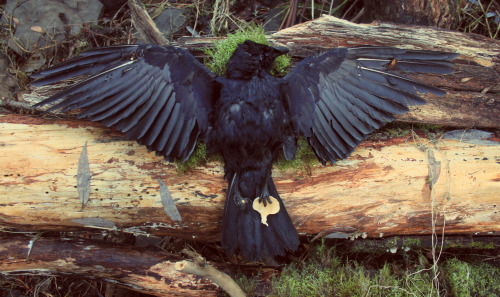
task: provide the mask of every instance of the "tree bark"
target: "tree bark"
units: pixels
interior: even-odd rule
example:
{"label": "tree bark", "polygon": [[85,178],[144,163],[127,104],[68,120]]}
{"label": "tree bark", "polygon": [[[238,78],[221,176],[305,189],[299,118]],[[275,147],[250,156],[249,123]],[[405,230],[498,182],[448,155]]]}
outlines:
{"label": "tree bark", "polygon": [[[0,169],[3,177],[0,183],[0,226],[29,230],[81,230],[87,228],[116,229],[135,234],[169,235],[202,241],[219,241],[220,227],[227,183],[223,180],[223,165],[214,160],[183,175],[177,174],[175,165],[164,161],[133,141],[125,141],[122,134],[93,122],[71,119],[51,119],[29,116],[3,114],[0,118]],[[445,230],[447,234],[472,234],[478,232],[499,232],[500,228],[497,207],[500,182],[498,159],[498,139],[474,143],[451,139],[434,141],[404,137],[386,140],[363,142],[348,159],[331,166],[313,165],[311,177],[300,171],[274,172],[277,187],[299,233],[305,235],[326,234],[344,229],[374,237],[394,235],[431,234],[432,208],[439,214],[438,227],[446,222]],[[82,208],[76,187],[76,176],[79,157],[86,142],[91,178],[90,201]],[[181,215],[183,222],[174,222],[164,212],[160,201],[158,177],[167,185]],[[433,188],[429,187],[429,172],[440,174]],[[429,163],[430,151],[436,160]]]}
{"label": "tree bark", "polygon": [[183,260],[179,255],[170,254],[153,247],[144,248],[140,249],[124,245],[109,244],[81,239],[39,237],[35,240],[28,236],[16,234],[0,233],[0,271],[6,275],[28,274],[33,275],[76,275],[119,284],[133,290],[158,296],[218,296],[219,286],[204,278],[175,270],[175,264]]}
{"label": "tree bark", "polygon": [[451,0],[400,0],[368,1],[364,0],[364,13],[363,17],[365,22],[381,21],[399,24],[403,24],[427,26],[435,26],[441,28],[449,29],[455,27],[458,22],[458,5],[457,1]]}

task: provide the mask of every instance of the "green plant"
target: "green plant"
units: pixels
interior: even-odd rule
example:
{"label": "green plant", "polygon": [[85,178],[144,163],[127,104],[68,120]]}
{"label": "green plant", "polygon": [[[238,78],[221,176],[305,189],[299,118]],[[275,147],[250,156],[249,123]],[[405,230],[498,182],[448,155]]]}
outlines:
{"label": "green plant", "polygon": [[470,0],[466,1],[462,0],[460,4],[461,10],[459,14],[459,18],[461,22],[461,26],[465,32],[471,33],[472,32],[482,34],[490,37],[496,39],[500,30],[500,13],[493,6],[497,1],[490,1],[486,4],[487,1],[475,0]]}
{"label": "green plant", "polygon": [[455,258],[447,261],[444,266],[445,278],[446,283],[453,295],[458,297],[467,296],[500,296],[500,269],[485,263],[477,264],[469,264]]}
{"label": "green plant", "polygon": [[174,160],[177,167],[177,173],[180,174],[184,174],[188,171],[198,166],[203,164],[207,161],[207,157],[206,146],[203,142],[198,142],[195,149],[189,159],[183,163],[178,160]]}
{"label": "green plant", "polygon": [[427,263],[421,264],[415,263],[411,264],[412,270],[402,271],[401,269],[395,270],[393,265],[386,263],[379,269],[375,269],[368,266],[364,266],[355,261],[339,257],[334,247],[327,246],[324,241],[312,249],[308,261],[290,264],[282,271],[281,275],[273,280],[273,289],[272,296],[438,296],[439,294],[433,286],[433,272],[425,267]]}
{"label": "green plant", "polygon": [[286,159],[283,154],[280,154],[277,160],[274,164],[276,168],[284,172],[290,169],[301,170],[307,174],[307,175],[311,175],[311,171],[313,166],[319,163],[314,153],[304,138],[300,137],[297,142],[295,158],[291,160]]}

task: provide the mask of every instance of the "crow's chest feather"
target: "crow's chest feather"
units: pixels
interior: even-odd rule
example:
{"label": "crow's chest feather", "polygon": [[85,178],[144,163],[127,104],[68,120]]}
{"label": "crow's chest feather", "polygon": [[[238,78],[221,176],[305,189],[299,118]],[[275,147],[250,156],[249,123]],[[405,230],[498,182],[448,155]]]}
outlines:
{"label": "crow's chest feather", "polygon": [[267,80],[265,81],[256,79],[249,82],[230,85],[223,89],[219,103],[217,107],[216,124],[217,137],[221,145],[225,144],[235,146],[239,144],[243,146],[249,146],[259,145],[272,146],[276,143],[281,141],[280,133],[285,127],[287,123],[286,115],[279,92],[279,84],[273,80]]}

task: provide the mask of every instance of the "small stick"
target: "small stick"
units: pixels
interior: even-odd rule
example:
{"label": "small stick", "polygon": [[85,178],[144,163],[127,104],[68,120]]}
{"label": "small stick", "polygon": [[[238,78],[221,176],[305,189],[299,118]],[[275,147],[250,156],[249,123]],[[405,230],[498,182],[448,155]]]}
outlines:
{"label": "small stick", "polygon": [[209,265],[204,265],[205,260],[201,257],[197,257],[196,262],[186,260],[182,261],[176,262],[174,268],[178,271],[185,273],[192,274],[204,277],[210,280],[218,285],[232,297],[245,297],[246,295],[235,281],[228,275],[220,271]]}

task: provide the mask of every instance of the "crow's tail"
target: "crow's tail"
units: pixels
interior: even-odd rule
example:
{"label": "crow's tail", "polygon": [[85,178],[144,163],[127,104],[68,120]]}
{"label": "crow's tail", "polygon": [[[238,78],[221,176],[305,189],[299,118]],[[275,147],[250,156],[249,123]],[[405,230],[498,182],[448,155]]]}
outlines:
{"label": "crow's tail", "polygon": [[269,176],[267,181],[270,196],[275,198],[274,203],[278,202],[279,206],[279,212],[267,216],[267,221],[262,219],[262,215],[254,209],[252,201],[256,199],[250,199],[248,204],[242,210],[235,204],[235,187],[239,187],[233,175],[230,180],[230,183],[225,203],[224,213],[222,225],[222,245],[229,257],[237,251],[246,259],[250,261],[254,261],[261,260],[264,255],[271,258],[277,255],[284,255],[287,250],[293,251],[297,248],[299,241],[297,232],[278,194],[271,176]]}

